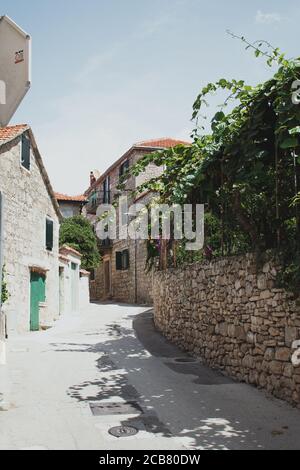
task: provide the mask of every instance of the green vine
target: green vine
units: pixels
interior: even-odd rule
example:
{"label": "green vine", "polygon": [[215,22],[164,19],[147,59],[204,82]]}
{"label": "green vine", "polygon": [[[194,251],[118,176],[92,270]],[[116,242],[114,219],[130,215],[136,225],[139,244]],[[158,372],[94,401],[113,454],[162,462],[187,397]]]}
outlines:
{"label": "green vine", "polygon": [[[280,284],[294,291],[300,291],[300,264],[297,260],[300,252],[300,108],[292,102],[292,86],[295,80],[300,80],[300,59],[286,59],[285,55],[265,41],[259,41],[252,44],[245,38],[240,39],[247,49],[253,49],[255,57],[264,59],[269,67],[278,67],[271,79],[252,87],[242,80],[222,78],[203,87],[194,103],[192,118],[196,125],[192,135],[193,143],[189,146],[180,146],[144,156],[129,172],[135,176],[142,172],[151,163],[165,168],[162,175],[143,184],[136,192],[148,190],[158,193],[162,203],[203,203],[206,208],[206,248],[212,256],[225,256],[254,251],[258,257],[265,252],[271,252],[284,264]],[[209,105],[209,97],[221,91],[229,93],[211,120],[211,131],[206,134],[200,120],[207,119],[202,110]],[[229,102],[234,108],[228,111]]]}
{"label": "green vine", "polygon": [[3,266],[2,273],[2,285],[1,300],[2,306],[5,302],[6,303],[10,296],[9,291],[8,293],[7,283],[5,275],[5,269]]}

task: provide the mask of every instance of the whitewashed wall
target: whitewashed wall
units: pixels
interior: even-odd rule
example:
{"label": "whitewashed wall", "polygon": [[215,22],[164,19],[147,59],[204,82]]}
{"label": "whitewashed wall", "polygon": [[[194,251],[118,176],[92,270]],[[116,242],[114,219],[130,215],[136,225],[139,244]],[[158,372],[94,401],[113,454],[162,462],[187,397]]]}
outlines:
{"label": "whitewashed wall", "polygon": [[79,293],[80,310],[84,313],[85,309],[89,306],[90,302],[89,280],[89,275],[85,274],[81,274],[80,280]]}
{"label": "whitewashed wall", "polygon": [[[65,315],[77,313],[80,311],[80,294],[79,296],[80,288],[80,275],[79,277],[80,269],[80,265],[81,261],[79,257],[69,253],[67,255],[64,253],[68,260],[64,262],[60,261],[60,267],[63,268],[63,277],[60,288],[60,290],[63,285],[63,295],[61,299],[61,314]],[[72,271],[71,266],[73,262],[77,267],[76,272],[77,272],[75,289],[76,295],[76,308],[74,309],[72,305]]]}

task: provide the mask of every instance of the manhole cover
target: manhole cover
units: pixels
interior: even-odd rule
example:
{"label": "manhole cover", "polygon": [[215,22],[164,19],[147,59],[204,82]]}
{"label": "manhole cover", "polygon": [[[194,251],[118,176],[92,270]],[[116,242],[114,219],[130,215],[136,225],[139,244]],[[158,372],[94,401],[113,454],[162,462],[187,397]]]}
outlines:
{"label": "manhole cover", "polygon": [[119,415],[134,414],[132,415],[140,414],[143,412],[139,405],[134,402],[108,402],[104,403],[94,402],[90,402],[90,408],[94,416],[109,415]]}
{"label": "manhole cover", "polygon": [[180,363],[195,363],[197,362],[196,359],[192,358],[179,358],[175,360],[175,362]]}
{"label": "manhole cover", "polygon": [[137,434],[138,434],[138,430],[136,428],[128,426],[122,426],[118,427],[114,427],[112,428],[108,431],[110,435],[111,435],[118,438],[124,438],[134,436]]}

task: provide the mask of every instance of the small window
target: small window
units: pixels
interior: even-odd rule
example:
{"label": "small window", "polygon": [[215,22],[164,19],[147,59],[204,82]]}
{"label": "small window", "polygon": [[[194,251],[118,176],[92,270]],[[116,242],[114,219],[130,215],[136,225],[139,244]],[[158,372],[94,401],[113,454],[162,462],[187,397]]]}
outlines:
{"label": "small window", "polygon": [[120,178],[121,178],[128,172],[129,168],[129,160],[126,160],[120,167]]}
{"label": "small window", "polygon": [[90,281],[95,281],[95,269],[91,269],[90,272]]}
{"label": "small window", "polygon": [[124,250],[124,251],[116,253],[116,269],[120,271],[121,270],[128,270],[130,265],[129,262],[129,250]]}
{"label": "small window", "polygon": [[120,270],[124,269],[122,267],[122,252],[116,252],[116,270]]}
{"label": "small window", "polygon": [[53,249],[53,240],[54,224],[52,220],[48,218],[46,218],[46,248],[48,251],[52,251]]}
{"label": "small window", "polygon": [[22,135],[21,146],[21,165],[26,169],[29,171],[30,169],[30,143],[29,136],[25,134]]}

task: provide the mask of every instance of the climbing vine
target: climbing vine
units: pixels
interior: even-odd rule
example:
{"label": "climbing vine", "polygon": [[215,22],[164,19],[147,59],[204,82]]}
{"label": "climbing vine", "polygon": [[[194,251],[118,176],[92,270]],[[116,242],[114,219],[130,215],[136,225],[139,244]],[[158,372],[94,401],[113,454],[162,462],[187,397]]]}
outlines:
{"label": "climbing vine", "polygon": [[7,282],[5,276],[5,269],[3,266],[2,273],[2,284],[1,301],[2,306],[9,298],[10,297],[7,286]]}
{"label": "climbing vine", "polygon": [[[132,175],[138,175],[151,163],[165,168],[162,175],[143,184],[137,191],[151,190],[159,193],[161,201],[167,203],[203,203],[206,208],[206,247],[202,254],[209,252],[209,256],[230,255],[253,250],[258,256],[269,251],[274,253],[281,261],[283,268],[280,278],[280,283],[296,291],[300,285],[300,108],[292,100],[292,84],[300,78],[300,61],[296,59],[286,59],[285,55],[265,41],[252,44],[242,36],[241,40],[248,49],[253,49],[255,56],[265,58],[268,67],[278,66],[272,78],[253,87],[241,80],[223,78],[202,88],[194,103],[192,118],[195,124],[191,146],[181,146],[146,155],[130,170]],[[202,124],[205,109],[209,104],[209,97],[220,91],[227,92],[227,97],[211,120],[211,133],[205,133]]]}

